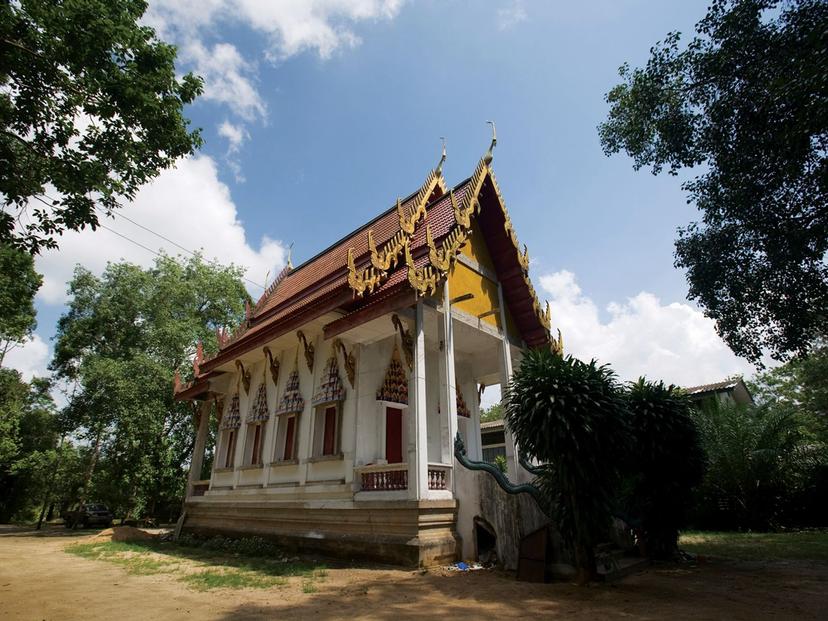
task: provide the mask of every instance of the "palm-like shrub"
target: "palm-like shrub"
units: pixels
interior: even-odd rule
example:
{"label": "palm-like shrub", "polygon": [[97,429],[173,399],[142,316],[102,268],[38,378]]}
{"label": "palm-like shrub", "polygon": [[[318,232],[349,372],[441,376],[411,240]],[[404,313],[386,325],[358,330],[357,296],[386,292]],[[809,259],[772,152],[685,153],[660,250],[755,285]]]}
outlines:
{"label": "palm-like shrub", "polygon": [[527,352],[509,385],[506,395],[505,418],[520,450],[525,456],[536,459],[542,464],[537,482],[554,512],[561,535],[572,551],[579,582],[586,582],[596,576],[595,545],[606,537],[611,516],[612,501],[618,479],[620,459],[626,447],[628,436],[623,402],[614,373],[606,366],[598,366],[595,360],[585,363],[569,356],[564,358],[547,350],[533,350]]}
{"label": "palm-like shrub", "polygon": [[663,382],[647,382],[642,378],[630,386],[626,396],[632,440],[626,466],[621,502],[625,514],[636,518],[643,530],[645,554],[654,559],[670,559],[676,555],[679,529],[684,525],[693,500],[693,490],[700,482],[704,472],[704,455],[688,398],[673,386],[665,386]]}
{"label": "palm-like shrub", "polygon": [[727,522],[723,523],[720,516],[711,526],[762,530],[773,526],[787,496],[796,485],[796,479],[811,460],[810,445],[800,426],[795,411],[783,408],[743,406],[709,402],[694,415],[698,425],[708,462],[708,467],[702,488],[702,521],[719,506],[727,508]]}

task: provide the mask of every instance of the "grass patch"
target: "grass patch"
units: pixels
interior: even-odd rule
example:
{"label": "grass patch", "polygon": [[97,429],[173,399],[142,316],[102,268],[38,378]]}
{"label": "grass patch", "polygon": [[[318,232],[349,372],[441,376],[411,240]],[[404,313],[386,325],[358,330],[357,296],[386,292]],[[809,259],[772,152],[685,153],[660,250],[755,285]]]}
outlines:
{"label": "grass patch", "polygon": [[150,575],[172,571],[177,564],[174,560],[162,558],[150,553],[143,547],[137,544],[122,542],[102,542],[98,543],[84,543],[71,545],[66,548],[67,552],[81,557],[96,560],[103,560],[121,566],[129,573],[135,575]]}
{"label": "grass patch", "polygon": [[828,561],[828,531],[805,531],[781,533],[748,533],[689,531],[681,535],[679,545],[685,550],[692,553],[743,560],[757,561],[766,560],[805,560]]}
{"label": "grass patch", "polygon": [[271,588],[277,586],[283,586],[288,583],[287,578],[234,569],[227,570],[217,569],[209,569],[204,571],[190,574],[184,576],[180,579],[193,588],[202,591],[223,588],[235,589],[250,588]]}
{"label": "grass patch", "polygon": [[[121,566],[131,574],[138,575],[165,573],[176,575],[177,579],[198,590],[225,588],[235,589],[280,587],[287,584],[290,577],[301,577],[303,592],[315,592],[314,582],[324,580],[328,575],[326,567],[319,563],[287,557],[283,554],[268,556],[229,551],[227,546],[199,546],[189,542],[183,546],[176,542],[148,541],[122,542],[107,541],[72,544],[64,549],[68,553],[88,559],[105,561]],[[252,548],[248,544],[234,545],[229,549]],[[313,586],[313,591],[305,590],[307,585]],[[275,551],[267,548],[268,554]]]}

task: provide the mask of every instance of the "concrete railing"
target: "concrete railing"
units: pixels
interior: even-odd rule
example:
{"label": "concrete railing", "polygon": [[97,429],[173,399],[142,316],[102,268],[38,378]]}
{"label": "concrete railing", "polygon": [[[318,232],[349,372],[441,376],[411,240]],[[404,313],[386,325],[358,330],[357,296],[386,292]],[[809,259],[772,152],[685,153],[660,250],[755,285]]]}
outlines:
{"label": "concrete railing", "polygon": [[387,491],[406,490],[408,487],[408,466],[405,462],[400,464],[388,464],[364,466],[356,469],[360,483],[360,491]]}
{"label": "concrete railing", "polygon": [[451,484],[450,480],[451,472],[451,466],[443,464],[436,464],[432,463],[428,465],[428,490],[446,490],[451,489]]}

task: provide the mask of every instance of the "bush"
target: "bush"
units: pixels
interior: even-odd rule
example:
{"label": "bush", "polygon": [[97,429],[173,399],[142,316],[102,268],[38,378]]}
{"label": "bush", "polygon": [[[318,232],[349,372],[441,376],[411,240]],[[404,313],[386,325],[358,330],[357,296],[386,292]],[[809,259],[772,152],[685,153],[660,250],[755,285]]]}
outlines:
{"label": "bush", "polygon": [[647,556],[656,559],[674,559],[678,550],[679,529],[685,524],[693,499],[693,490],[701,481],[704,471],[704,456],[697,428],[692,418],[689,400],[675,387],[646,381],[642,378],[630,386],[626,394],[632,438],[631,449],[625,465],[627,471],[622,488],[621,506],[624,513],[639,522],[644,536],[644,551]]}
{"label": "bush", "polygon": [[770,407],[738,406],[713,401],[706,404],[695,413],[708,463],[708,467],[697,502],[696,523],[703,528],[765,530],[779,527],[782,512],[810,468],[811,457],[808,443],[794,411]]}
{"label": "bush", "polygon": [[596,362],[585,363],[569,356],[564,358],[548,350],[531,350],[526,353],[507,390],[505,413],[506,420],[523,455],[541,462],[538,483],[552,508],[561,534],[566,544],[572,549],[579,582],[583,583],[597,576],[594,547],[606,538],[611,520],[611,507],[618,480],[620,460],[626,449],[628,437],[624,403],[614,373],[606,366],[598,366]]}

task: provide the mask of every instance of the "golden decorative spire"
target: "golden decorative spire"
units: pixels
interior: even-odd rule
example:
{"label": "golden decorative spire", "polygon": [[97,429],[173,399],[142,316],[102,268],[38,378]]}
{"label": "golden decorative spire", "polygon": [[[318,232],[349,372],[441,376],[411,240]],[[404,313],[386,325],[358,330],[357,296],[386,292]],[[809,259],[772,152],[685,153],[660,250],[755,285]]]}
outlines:
{"label": "golden decorative spire", "polygon": [[492,139],[488,150],[484,156],[484,160],[487,165],[492,162],[493,156],[493,150],[497,144],[497,140],[495,123],[491,120],[485,121],[492,126]]}
{"label": "golden decorative spire", "polygon": [[437,175],[442,175],[442,169],[447,157],[446,145],[446,141],[445,137],[441,136],[440,138],[442,142],[442,151],[441,158],[435,171]]}

